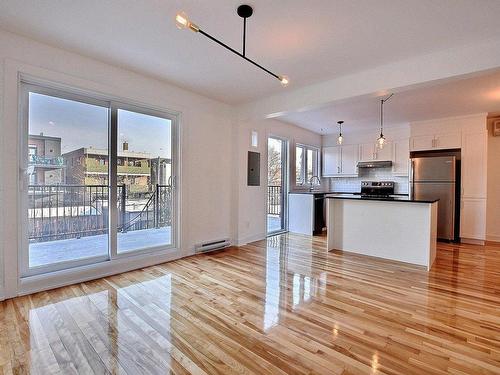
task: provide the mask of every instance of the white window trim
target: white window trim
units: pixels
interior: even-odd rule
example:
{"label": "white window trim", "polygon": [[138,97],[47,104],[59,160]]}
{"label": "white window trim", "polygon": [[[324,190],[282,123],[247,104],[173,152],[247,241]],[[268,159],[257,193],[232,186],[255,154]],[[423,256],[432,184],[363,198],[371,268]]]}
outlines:
{"label": "white window trim", "polygon": [[298,182],[296,174],[295,177],[295,185],[298,187],[303,187],[308,186],[309,182],[310,181],[306,181],[307,167],[307,151],[310,150],[316,152],[316,162],[313,166],[313,170],[316,169],[316,173],[312,175],[317,175],[319,178],[320,164],[320,156],[319,147],[309,145],[300,143],[295,143],[295,159],[294,168],[296,172],[296,162],[297,158],[296,151],[297,147],[303,148],[304,150],[302,154],[301,182]]}

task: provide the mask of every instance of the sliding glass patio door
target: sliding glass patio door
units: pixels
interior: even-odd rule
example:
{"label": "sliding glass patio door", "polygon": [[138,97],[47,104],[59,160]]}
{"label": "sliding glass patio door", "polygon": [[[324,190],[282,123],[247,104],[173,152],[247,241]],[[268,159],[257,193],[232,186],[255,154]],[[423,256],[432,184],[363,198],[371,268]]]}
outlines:
{"label": "sliding glass patio door", "polygon": [[21,119],[24,126],[21,143],[20,167],[21,212],[23,237],[21,263],[22,276],[26,276],[108,261],[118,257],[171,248],[175,246],[176,207],[174,186],[176,167],[175,133],[176,120],[174,116],[161,112],[29,84],[22,84]]}

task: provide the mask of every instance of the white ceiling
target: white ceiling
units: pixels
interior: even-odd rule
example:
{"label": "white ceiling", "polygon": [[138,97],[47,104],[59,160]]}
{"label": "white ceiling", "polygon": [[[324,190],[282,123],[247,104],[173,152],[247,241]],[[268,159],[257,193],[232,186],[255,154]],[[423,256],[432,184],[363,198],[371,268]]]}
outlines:
{"label": "white ceiling", "polygon": [[[398,126],[405,123],[432,119],[488,112],[500,112],[500,70],[472,77],[458,79],[444,83],[436,83],[417,88],[398,91],[389,101],[384,104],[384,124],[388,127]],[[308,111],[291,113],[279,118],[280,120],[294,124],[322,134],[329,134],[338,132],[337,120],[344,120],[343,133],[355,131],[378,128],[380,124],[380,99],[387,96],[388,92],[384,92],[333,103],[324,107]]]}
{"label": "white ceiling", "polygon": [[287,74],[292,82],[288,88],[282,88],[276,80],[200,35],[186,30],[176,30],[173,19],[178,10],[183,10],[207,32],[219,38],[237,49],[241,46],[241,20],[234,11],[244,0],[164,0],[84,0],[74,1],[52,0],[1,0],[0,5],[0,28],[24,35],[165,80],[228,103],[241,103],[324,80],[367,69],[399,60],[489,39],[500,35],[500,0],[381,0],[373,1],[351,0],[251,0],[256,12],[248,23],[247,55],[278,74]]}

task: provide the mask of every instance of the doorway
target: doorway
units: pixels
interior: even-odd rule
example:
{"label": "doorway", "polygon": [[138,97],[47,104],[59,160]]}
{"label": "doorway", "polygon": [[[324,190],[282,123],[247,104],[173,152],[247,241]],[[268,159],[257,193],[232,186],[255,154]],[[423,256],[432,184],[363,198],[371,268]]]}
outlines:
{"label": "doorway", "polygon": [[270,136],[268,140],[267,194],[267,234],[274,234],[286,231],[287,227],[286,216],[288,191],[288,141],[278,137]]}

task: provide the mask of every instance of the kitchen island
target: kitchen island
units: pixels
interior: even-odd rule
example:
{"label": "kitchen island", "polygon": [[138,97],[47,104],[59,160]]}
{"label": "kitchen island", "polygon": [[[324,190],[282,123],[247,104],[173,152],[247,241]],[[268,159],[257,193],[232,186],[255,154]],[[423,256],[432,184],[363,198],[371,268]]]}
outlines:
{"label": "kitchen island", "polygon": [[438,200],[416,200],[405,197],[377,198],[366,198],[358,195],[344,194],[326,195],[327,203],[327,251],[334,249],[424,266],[430,270],[435,259],[436,253],[437,229],[437,214]]}

